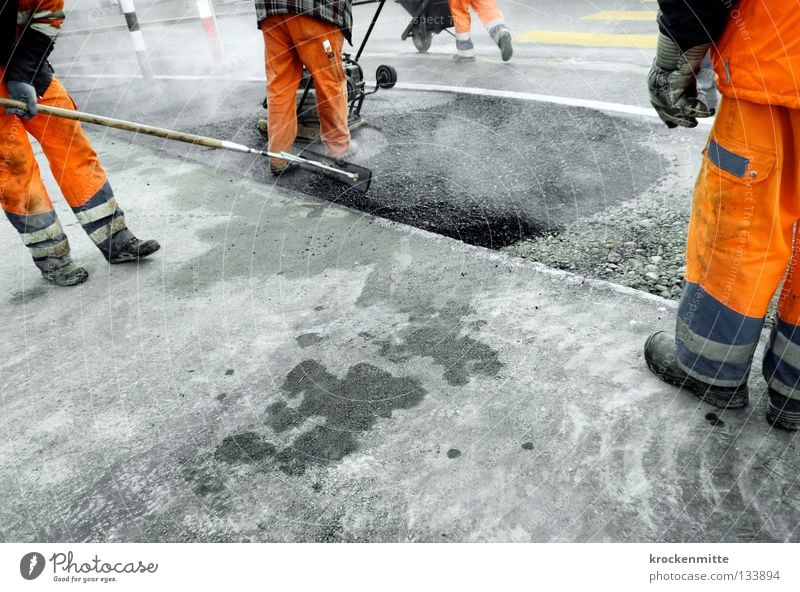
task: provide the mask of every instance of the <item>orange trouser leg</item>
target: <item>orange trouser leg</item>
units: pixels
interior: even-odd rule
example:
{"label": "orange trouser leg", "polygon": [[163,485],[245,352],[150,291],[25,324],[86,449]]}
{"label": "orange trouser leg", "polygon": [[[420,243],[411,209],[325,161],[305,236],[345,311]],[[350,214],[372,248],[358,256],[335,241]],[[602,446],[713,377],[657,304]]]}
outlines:
{"label": "orange trouser leg", "polygon": [[[316,93],[322,140],[331,156],[339,156],[346,152],[350,144],[350,136],[347,119],[347,88],[341,55],[344,37],[340,29],[334,25],[307,16],[291,15],[275,15],[262,22],[266,56],[269,134],[269,150],[274,151],[288,150],[296,138],[297,131],[296,110],[296,91],[300,85],[303,64],[312,76]],[[328,40],[333,58],[329,56],[323,45]]]}
{"label": "orange trouser leg", "polygon": [[[41,270],[49,271],[68,264],[71,260],[69,253],[70,247],[41,178],[38,164],[34,156],[26,128],[29,123],[16,116],[5,115],[5,108],[0,108],[0,203],[8,218],[19,233],[25,245],[29,247],[33,260]],[[0,96],[8,98],[7,87],[0,81]]]}
{"label": "orange trouser leg", "polygon": [[[763,367],[769,388],[791,399],[800,400],[800,236],[800,224],[796,223],[791,260],[778,301],[778,320],[771,333],[770,342],[765,351]],[[800,110],[786,110],[794,136],[794,142],[785,148],[783,162],[792,163],[785,166],[784,176],[792,179],[786,184],[797,188],[800,184],[800,173],[797,164],[800,153]],[[788,202],[786,209],[790,210],[789,204],[797,199],[797,189],[793,195],[787,195],[783,198]]]}
{"label": "orange trouser leg", "polygon": [[796,198],[794,163],[784,167],[785,149],[794,141],[790,110],[726,98],[722,102],[711,134],[695,189],[687,246],[687,281],[699,284],[724,305],[741,314],[752,317],[763,317],[789,262],[795,221],[800,213],[800,203]]}
{"label": "orange trouser leg", "polygon": [[496,0],[472,0],[472,6],[484,25],[488,28],[497,24],[501,24],[504,20],[504,15],[497,7]]}
{"label": "orange trouser leg", "polygon": [[695,190],[687,244],[686,285],[679,305],[676,335],[679,362],[685,371],[706,382],[723,386],[737,386],[747,377],[769,303],[786,270],[790,257],[795,224],[800,216],[800,202],[797,198],[798,183],[793,145],[798,139],[800,121],[790,109],[740,101],[724,97],[708,142]]}
{"label": "orange trouser leg", "polygon": [[[93,148],[84,133],[79,122],[62,118],[40,114],[26,122],[26,128],[39,142],[48,161],[52,172],[66,200],[72,208],[78,208],[94,197],[107,181],[106,175]],[[55,77],[39,103],[43,105],[75,110],[75,104],[62,84]]]}
{"label": "orange trouser leg", "polygon": [[[5,108],[0,108],[0,160],[0,201],[4,210],[11,213],[22,215],[42,213],[53,209],[52,203],[42,182],[39,169],[26,131],[27,123],[18,117],[5,115]],[[8,98],[7,86],[0,81],[0,96]]]}
{"label": "orange trouser leg", "polygon": [[800,225],[796,225],[793,246],[791,261],[787,271],[778,302],[778,312],[782,321],[800,327]]}
{"label": "orange trouser leg", "polygon": [[[287,23],[293,17],[289,15],[276,15],[262,21],[261,27],[265,45],[265,64],[267,80],[268,136],[268,150],[275,152],[288,151],[296,139],[297,133],[296,92],[300,84],[302,73],[302,63],[294,47]],[[283,161],[276,161],[272,164],[281,165]]]}
{"label": "orange trouser leg", "polygon": [[[97,155],[77,122],[40,113],[27,121],[14,116],[1,115],[3,129],[11,129],[16,140],[13,151],[10,141],[6,154],[17,154],[9,160],[14,164],[0,174],[0,185],[4,186],[3,206],[9,218],[23,236],[23,240],[31,249],[35,260],[42,269],[58,267],[68,261],[69,247],[44,186],[26,132],[35,137],[40,144],[60,189],[86,232],[97,246],[106,254],[112,254],[133,237],[126,225],[123,212],[119,209]],[[38,100],[40,104],[74,110],[76,106],[58,79],[54,79],[43,96]],[[0,84],[0,93],[7,97],[7,88]]]}
{"label": "orange trouser leg", "polygon": [[[27,129],[39,142],[62,193],[89,237],[107,257],[112,255],[134,237],[127,227],[123,211],[119,207],[98,157],[78,122],[62,118],[40,114],[26,122]],[[43,97],[39,99],[40,104],[74,110],[75,103],[60,82],[54,78]]]}
{"label": "orange trouser leg", "polygon": [[471,0],[449,0],[450,10],[453,17],[456,34],[468,34],[471,29],[471,17],[469,11]]}
{"label": "orange trouser leg", "polygon": [[[342,61],[342,53],[344,36],[340,28],[333,24],[305,16],[290,19],[287,24],[300,59],[313,78],[317,99],[317,108],[319,115],[322,141],[330,155],[335,157],[343,155],[350,147],[350,136],[347,118],[348,105],[346,77]],[[330,44],[330,54],[325,48],[325,40]]]}

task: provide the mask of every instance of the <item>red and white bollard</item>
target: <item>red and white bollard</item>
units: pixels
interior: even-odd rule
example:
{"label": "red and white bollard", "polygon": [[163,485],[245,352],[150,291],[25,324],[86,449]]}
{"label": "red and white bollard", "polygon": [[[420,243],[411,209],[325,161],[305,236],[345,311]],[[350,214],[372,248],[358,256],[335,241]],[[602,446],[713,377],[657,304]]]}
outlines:
{"label": "red and white bollard", "polygon": [[214,59],[219,61],[224,59],[224,56],[218,29],[216,19],[211,0],[197,0],[196,4],[206,38],[211,48],[212,55]]}
{"label": "red and white bollard", "polygon": [[153,79],[153,72],[146,51],[145,42],[138,21],[133,0],[120,0],[120,6],[124,15],[134,48],[136,52],[142,74],[144,78]]}

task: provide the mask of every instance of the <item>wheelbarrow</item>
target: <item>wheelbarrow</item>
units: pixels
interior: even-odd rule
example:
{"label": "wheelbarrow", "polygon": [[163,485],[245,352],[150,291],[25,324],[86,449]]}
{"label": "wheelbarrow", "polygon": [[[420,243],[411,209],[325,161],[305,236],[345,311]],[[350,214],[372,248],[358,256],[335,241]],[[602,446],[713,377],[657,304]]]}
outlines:
{"label": "wheelbarrow", "polygon": [[400,3],[412,17],[412,19],[402,34],[400,39],[405,40],[410,36],[418,52],[427,52],[431,47],[433,36],[454,26],[453,18],[449,6],[448,0],[399,0]]}

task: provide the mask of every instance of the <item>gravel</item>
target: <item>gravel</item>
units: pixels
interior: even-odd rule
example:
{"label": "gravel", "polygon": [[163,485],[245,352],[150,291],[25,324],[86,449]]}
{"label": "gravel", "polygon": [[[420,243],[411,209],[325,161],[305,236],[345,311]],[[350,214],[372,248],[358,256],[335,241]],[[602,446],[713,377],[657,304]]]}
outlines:
{"label": "gravel", "polygon": [[570,225],[556,233],[520,242],[503,249],[508,253],[536,261],[555,268],[567,270],[589,277],[605,280],[675,300],[679,299],[685,268],[685,247],[689,215],[688,204],[650,202],[645,206],[621,205]]}
{"label": "gravel", "polygon": [[[647,206],[621,205],[569,226],[556,233],[520,242],[502,249],[508,253],[585,276],[604,280],[647,292],[672,300],[680,300],[685,270],[685,248],[690,210],[688,196],[656,195],[655,201],[646,200]],[[777,313],[778,288],[766,314],[765,329],[769,329],[776,323]]]}

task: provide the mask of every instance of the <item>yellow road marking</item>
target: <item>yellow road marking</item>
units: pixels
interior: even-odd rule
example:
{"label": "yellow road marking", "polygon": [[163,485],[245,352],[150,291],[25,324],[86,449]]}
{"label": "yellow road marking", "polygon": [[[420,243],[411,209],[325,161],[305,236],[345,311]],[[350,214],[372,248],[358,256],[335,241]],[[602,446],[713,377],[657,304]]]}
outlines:
{"label": "yellow road marking", "polygon": [[531,31],[514,37],[515,41],[548,44],[606,47],[630,47],[644,49],[657,47],[657,34],[607,34],[580,32],[540,31]]}
{"label": "yellow road marking", "polygon": [[599,20],[622,21],[648,21],[655,22],[656,16],[656,11],[602,11],[586,16],[580,18],[583,20]]}

